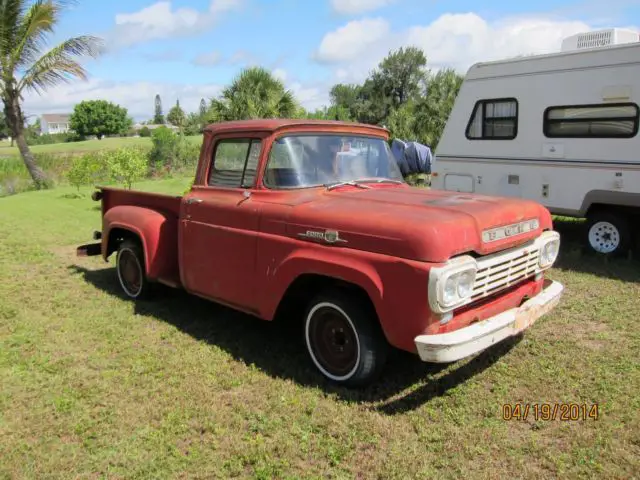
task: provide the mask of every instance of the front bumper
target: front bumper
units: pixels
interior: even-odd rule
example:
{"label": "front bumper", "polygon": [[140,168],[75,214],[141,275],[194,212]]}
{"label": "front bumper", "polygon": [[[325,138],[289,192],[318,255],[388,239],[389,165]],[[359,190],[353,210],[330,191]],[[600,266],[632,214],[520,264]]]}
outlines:
{"label": "front bumper", "polygon": [[536,320],[550,311],[557,305],[564,290],[564,286],[560,282],[550,281],[539,294],[523,303],[522,305],[466,327],[448,333],[419,335],[414,339],[420,359],[425,362],[442,363],[452,362],[477,353],[506,338],[517,334],[531,326]]}

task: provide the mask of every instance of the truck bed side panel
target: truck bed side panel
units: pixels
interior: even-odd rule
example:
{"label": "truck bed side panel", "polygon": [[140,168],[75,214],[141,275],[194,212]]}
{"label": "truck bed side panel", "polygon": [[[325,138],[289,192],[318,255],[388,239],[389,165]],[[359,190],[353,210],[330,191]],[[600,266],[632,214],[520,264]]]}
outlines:
{"label": "truck bed side panel", "polygon": [[104,189],[102,204],[103,213],[102,246],[103,257],[106,261],[116,248],[115,239],[124,231],[132,232],[140,238],[145,252],[145,267],[149,278],[155,280],[175,286],[179,286],[178,233],[181,197],[125,190]]}
{"label": "truck bed side panel", "polygon": [[102,194],[102,214],[105,215],[108,210],[115,206],[131,205],[141,207],[145,207],[179,217],[182,197],[178,196],[131,190],[107,187],[101,188]]}

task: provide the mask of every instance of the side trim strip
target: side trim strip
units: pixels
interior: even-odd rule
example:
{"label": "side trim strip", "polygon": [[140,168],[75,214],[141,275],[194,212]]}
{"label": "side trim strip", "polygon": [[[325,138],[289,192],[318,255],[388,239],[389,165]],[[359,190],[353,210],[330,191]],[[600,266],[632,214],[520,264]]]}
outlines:
{"label": "side trim strip", "polygon": [[520,157],[479,156],[463,155],[440,155],[436,154],[436,161],[433,165],[437,165],[437,160],[469,160],[493,163],[515,162],[530,163],[555,164],[561,164],[564,166],[574,166],[578,167],[587,165],[592,166],[604,166],[608,167],[615,166],[629,167],[635,169],[634,167],[640,167],[640,161],[634,161],[632,162],[616,160],[611,161],[595,160],[578,160],[552,159]]}

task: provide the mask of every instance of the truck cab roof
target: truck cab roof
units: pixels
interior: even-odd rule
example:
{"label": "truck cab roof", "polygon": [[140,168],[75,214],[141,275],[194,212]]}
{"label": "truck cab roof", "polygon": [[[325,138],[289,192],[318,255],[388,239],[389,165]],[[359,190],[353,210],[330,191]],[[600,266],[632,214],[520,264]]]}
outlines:
{"label": "truck cab roof", "polygon": [[312,128],[316,131],[331,131],[338,130],[343,131],[347,130],[355,134],[359,130],[363,133],[376,135],[388,138],[389,132],[387,129],[379,126],[360,123],[332,120],[296,119],[251,119],[249,120],[226,121],[210,124],[204,130],[208,132],[217,134],[230,131],[236,132],[247,131],[268,131],[272,132],[285,129]]}

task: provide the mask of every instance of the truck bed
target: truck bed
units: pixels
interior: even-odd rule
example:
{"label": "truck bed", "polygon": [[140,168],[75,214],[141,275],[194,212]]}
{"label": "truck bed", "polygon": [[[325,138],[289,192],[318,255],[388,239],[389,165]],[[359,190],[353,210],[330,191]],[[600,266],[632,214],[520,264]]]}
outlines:
{"label": "truck bed", "polygon": [[115,206],[130,205],[150,208],[168,214],[173,215],[177,219],[180,213],[182,195],[171,195],[133,190],[111,187],[98,187],[98,191],[102,199],[102,216],[111,208]]}
{"label": "truck bed", "polygon": [[[79,254],[85,255],[101,254],[105,260],[116,250],[117,244],[111,240],[111,232],[122,229],[139,232],[144,244],[146,258],[147,274],[150,279],[175,287],[180,286],[180,274],[178,254],[178,229],[182,195],[170,195],[109,187],[98,187],[92,198],[101,201],[103,222],[101,244],[84,246],[79,249]],[[124,211],[119,207],[128,207]]]}

